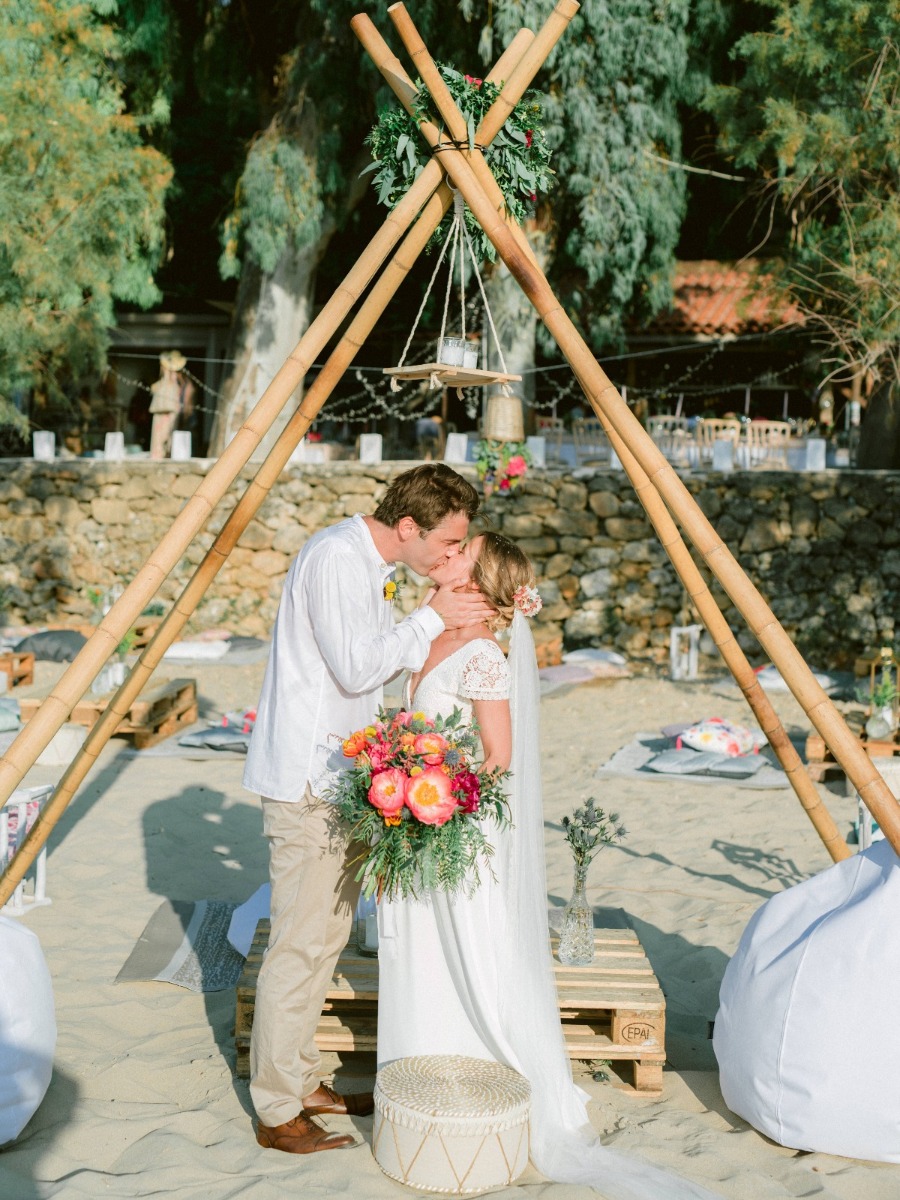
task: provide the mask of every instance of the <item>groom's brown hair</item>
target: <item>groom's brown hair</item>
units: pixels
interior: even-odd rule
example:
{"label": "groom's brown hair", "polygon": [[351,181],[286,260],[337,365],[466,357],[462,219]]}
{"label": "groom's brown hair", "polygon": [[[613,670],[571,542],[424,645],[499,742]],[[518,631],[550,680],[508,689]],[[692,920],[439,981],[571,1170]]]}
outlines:
{"label": "groom's brown hair", "polygon": [[480,501],[478,492],[468,481],[443,463],[427,463],[402,473],[393,480],[373,515],[376,520],[393,529],[405,515],[411,517],[424,533],[430,532],[452,513],[463,513],[471,520],[477,513]]}

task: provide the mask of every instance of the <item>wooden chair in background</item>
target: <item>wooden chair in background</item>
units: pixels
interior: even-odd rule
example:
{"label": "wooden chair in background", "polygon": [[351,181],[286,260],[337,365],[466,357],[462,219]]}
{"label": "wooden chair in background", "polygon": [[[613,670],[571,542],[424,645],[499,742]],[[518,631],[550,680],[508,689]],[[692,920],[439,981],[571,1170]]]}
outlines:
{"label": "wooden chair in background", "polygon": [[658,415],[647,418],[647,429],[657,446],[670,462],[686,465],[690,462],[693,441],[686,418],[669,415]]}
{"label": "wooden chair in background", "polygon": [[565,428],[563,418],[552,416],[537,416],[535,420],[535,434],[545,438],[545,453],[547,462],[555,461],[559,462],[563,461],[562,444]]}
{"label": "wooden chair in background", "polygon": [[702,418],[697,421],[695,429],[695,436],[700,466],[713,463],[713,446],[716,440],[724,439],[732,442],[736,452],[739,444],[742,426],[740,421],[731,419]]}
{"label": "wooden chair in background", "polygon": [[746,427],[746,442],[748,449],[748,464],[750,468],[769,469],[787,469],[789,464],[787,453],[792,431],[792,427],[789,422],[774,420],[753,420]]}
{"label": "wooden chair in background", "polygon": [[595,418],[579,418],[572,421],[573,441],[577,466],[600,464],[610,463],[611,445],[599,419]]}

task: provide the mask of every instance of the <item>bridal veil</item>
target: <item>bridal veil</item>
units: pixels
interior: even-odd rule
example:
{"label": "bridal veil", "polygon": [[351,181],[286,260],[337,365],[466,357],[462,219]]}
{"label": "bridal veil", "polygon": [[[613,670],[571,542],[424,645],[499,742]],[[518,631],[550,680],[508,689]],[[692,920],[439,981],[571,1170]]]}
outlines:
{"label": "bridal veil", "polygon": [[443,896],[435,909],[445,947],[452,948],[449,966],[471,1022],[495,1058],[524,1074],[532,1087],[531,1158],[538,1170],[552,1181],[592,1186],[607,1200],[718,1200],[716,1194],[681,1177],[603,1145],[590,1125],[586,1110],[587,1094],[574,1085],[561,1027],[549,941],[539,734],[539,681],[533,640],[527,620],[517,611],[512,625],[509,655],[513,744],[510,787],[512,826],[493,838],[496,849],[493,865],[499,887],[495,933],[500,997],[489,997],[474,985],[475,973],[466,963],[467,938],[454,936],[453,900]]}

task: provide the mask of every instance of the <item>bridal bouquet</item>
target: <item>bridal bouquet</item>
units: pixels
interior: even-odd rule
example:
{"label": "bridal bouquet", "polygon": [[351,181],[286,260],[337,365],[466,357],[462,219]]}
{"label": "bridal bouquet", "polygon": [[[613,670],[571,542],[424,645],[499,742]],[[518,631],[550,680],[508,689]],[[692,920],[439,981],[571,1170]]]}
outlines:
{"label": "bridal bouquet", "polygon": [[426,718],[422,712],[379,709],[375,722],[343,741],[343,756],[354,761],[351,769],[342,773],[332,792],[340,816],[351,825],[352,838],[365,844],[356,878],[364,880],[364,896],[414,897],[420,889],[453,892],[477,888],[479,859],[489,868],[493,849],[484,832],[481,818],[488,818],[500,827],[508,823],[508,806],[501,782],[510,772],[476,773],[475,764],[479,743],[477,725],[463,723],[461,710],[455,709],[449,717]]}

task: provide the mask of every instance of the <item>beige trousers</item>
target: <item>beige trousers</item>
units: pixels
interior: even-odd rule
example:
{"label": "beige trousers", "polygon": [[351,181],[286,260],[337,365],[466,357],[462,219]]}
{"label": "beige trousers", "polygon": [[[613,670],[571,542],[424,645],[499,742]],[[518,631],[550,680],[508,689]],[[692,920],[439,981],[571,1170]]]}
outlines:
{"label": "beige trousers", "polygon": [[258,977],[250,1049],[251,1095],[257,1115],[264,1125],[275,1126],[291,1120],[301,1110],[301,1099],[315,1091],[321,1080],[320,1056],[315,1043],[315,1033],[337,958],[348,940],[361,885],[353,880],[356,868],[350,867],[346,829],[337,821],[333,805],[314,796],[308,788],[300,803],[288,803],[262,798],[264,833],[269,842],[272,897],[270,941]]}

